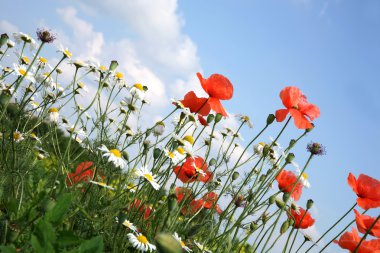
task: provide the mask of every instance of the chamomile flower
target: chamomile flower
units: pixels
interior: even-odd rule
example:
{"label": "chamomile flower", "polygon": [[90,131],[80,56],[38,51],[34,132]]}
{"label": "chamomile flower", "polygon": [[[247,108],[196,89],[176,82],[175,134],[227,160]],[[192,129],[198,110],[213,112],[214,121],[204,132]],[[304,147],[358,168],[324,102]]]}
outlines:
{"label": "chamomile flower", "polygon": [[57,108],[53,107],[54,108],[50,108],[48,111],[49,119],[49,121],[57,123],[59,118],[59,110]]}
{"label": "chamomile flower", "polygon": [[21,32],[16,32],[18,33],[13,33],[13,37],[14,37],[16,43],[19,44],[24,43],[29,44],[30,50],[31,51],[35,50],[37,48],[37,44],[35,40],[29,35]]}
{"label": "chamomile flower", "polygon": [[39,57],[38,58],[37,66],[38,66],[43,69],[47,66],[51,69],[53,68],[48,64],[48,60],[44,57],[41,56]]}
{"label": "chamomile flower", "polygon": [[173,164],[177,164],[183,160],[186,156],[185,150],[181,147],[179,147],[174,151],[172,152],[167,149],[164,149],[165,155],[170,158],[173,163]]}
{"label": "chamomile flower", "polygon": [[202,253],[212,253],[207,247],[201,244],[194,240],[194,244],[196,245],[199,250],[201,250]]}
{"label": "chamomile flower", "polygon": [[54,81],[49,72],[43,72],[45,73],[41,73],[37,74],[36,78],[36,82],[42,84],[46,87],[50,87],[50,88],[54,89]]}
{"label": "chamomile flower", "polygon": [[111,186],[110,186],[103,182],[98,182],[90,180],[89,182],[91,183],[107,189],[109,189],[113,191],[116,189],[114,188]]}
{"label": "chamomile flower", "polygon": [[136,174],[137,176],[145,178],[152,186],[155,190],[157,190],[161,187],[160,186],[157,182],[156,176],[151,173],[145,166],[144,166],[139,169],[136,170]]}
{"label": "chamomile flower", "polygon": [[176,232],[173,234],[173,237],[179,242],[182,247],[182,249],[186,251],[187,252],[192,252],[192,251],[189,247],[188,248],[182,240],[181,237],[180,238]]}
{"label": "chamomile flower", "polygon": [[132,223],[128,220],[126,218],[122,224],[123,225],[131,230],[136,233],[137,232],[137,228],[132,224],[134,223]]}
{"label": "chamomile flower", "polygon": [[22,133],[17,130],[14,132],[13,133],[13,140],[17,143],[25,139],[24,138],[24,137]]}
{"label": "chamomile flower", "polygon": [[159,136],[163,134],[165,130],[165,126],[164,122],[160,121],[156,122],[156,124],[153,129],[153,135],[155,136]]}
{"label": "chamomile flower", "polygon": [[183,148],[187,154],[190,154],[188,155],[193,156],[193,150],[194,138],[190,135],[188,135],[183,138]]}
{"label": "chamomile flower", "polygon": [[299,168],[297,168],[297,175],[300,176],[300,181],[301,181],[302,185],[306,188],[310,188],[311,186],[310,182],[308,180],[308,176],[304,171],[301,176],[300,175],[301,171],[300,172]]}
{"label": "chamomile flower", "polygon": [[113,149],[109,150],[104,144],[98,149],[101,150],[103,153],[102,157],[108,157],[108,161],[113,163],[116,167],[125,168],[127,164],[125,160],[122,157],[122,155],[120,151],[116,149]]}
{"label": "chamomile flower", "polygon": [[288,201],[288,203],[291,209],[295,211],[298,214],[300,214],[300,208],[299,206],[294,199],[295,198],[290,197]]}
{"label": "chamomile flower", "polygon": [[143,100],[145,96],[145,93],[144,88],[142,84],[137,83],[135,84],[131,87],[130,92],[133,96],[141,100]]}
{"label": "chamomile flower", "polygon": [[65,48],[61,45],[59,50],[58,51],[63,53],[63,55],[66,59],[67,58],[71,59],[72,55],[72,53],[67,49],[69,48]]}
{"label": "chamomile flower", "polygon": [[31,133],[29,136],[31,139],[40,143],[41,143],[41,141],[39,137],[34,133]]}
{"label": "chamomile flower", "polygon": [[35,82],[35,80],[32,73],[29,70],[27,73],[27,70],[25,66],[23,65],[21,66],[14,64],[14,72],[17,76],[26,78],[27,79],[32,82]]}
{"label": "chamomile flower", "polygon": [[129,240],[129,241],[132,245],[134,247],[138,250],[142,252],[148,252],[146,251],[152,252],[150,251],[156,250],[156,246],[150,243],[146,237],[140,233],[137,234],[137,236],[132,233],[129,233],[127,236]]}

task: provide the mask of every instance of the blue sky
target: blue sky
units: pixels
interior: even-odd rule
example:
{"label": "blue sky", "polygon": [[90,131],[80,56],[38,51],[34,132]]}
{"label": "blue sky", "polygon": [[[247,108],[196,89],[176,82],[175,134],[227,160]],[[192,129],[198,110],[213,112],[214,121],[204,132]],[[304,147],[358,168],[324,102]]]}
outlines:
{"label": "blue sky", "polygon": [[[152,110],[153,118],[168,110],[170,97],[180,98],[187,90],[194,89],[201,91],[194,74],[200,70],[207,76],[213,73],[220,73],[228,77],[234,85],[235,91],[233,99],[224,103],[229,112],[248,114],[255,125],[254,129],[245,129],[242,136],[248,141],[263,125],[267,115],[282,107],[278,94],[283,87],[291,85],[298,86],[308,97],[309,101],[319,106],[322,116],[315,121],[317,127],[305,139],[295,151],[297,162],[302,165],[306,159],[305,145],[312,140],[326,145],[327,155],[313,159],[308,173],[313,188],[305,191],[303,203],[310,197],[315,200],[318,231],[323,231],[355,203],[355,196],[345,182],[349,171],[356,175],[363,173],[379,179],[380,175],[377,159],[380,136],[380,101],[377,97],[380,92],[380,2],[375,0],[359,1],[328,0],[240,1],[203,0],[181,1],[170,0],[125,2],[117,0],[107,2],[98,0],[70,1],[26,1],[16,0],[11,3],[2,4],[2,15],[0,19],[0,32],[17,30],[33,34],[36,27],[47,26],[57,31],[60,42],[73,50],[74,57],[99,59],[106,62],[118,56],[131,81],[139,81],[151,84],[152,104],[156,106]],[[292,126],[282,140],[284,146],[290,138],[298,136],[301,132]],[[268,134],[274,135],[282,125],[276,124]],[[230,119],[227,123],[236,126],[235,119]]]}

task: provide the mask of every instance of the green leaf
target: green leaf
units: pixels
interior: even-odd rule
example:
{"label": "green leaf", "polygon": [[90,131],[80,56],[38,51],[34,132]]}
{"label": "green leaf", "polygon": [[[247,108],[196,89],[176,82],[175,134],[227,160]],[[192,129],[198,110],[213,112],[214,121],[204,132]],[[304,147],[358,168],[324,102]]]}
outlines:
{"label": "green leaf", "polygon": [[17,253],[16,249],[13,245],[9,245],[7,246],[0,246],[0,251],[3,253]]}
{"label": "green leaf", "polygon": [[72,198],[71,194],[67,193],[68,194],[63,194],[58,200],[54,208],[46,213],[46,219],[52,223],[53,225],[57,225],[61,223],[64,217],[70,208],[72,200]]}
{"label": "green leaf", "polygon": [[34,230],[34,232],[31,239],[31,243],[33,248],[37,253],[42,252],[55,252],[53,245],[56,240],[56,237],[55,232],[53,227],[49,222],[44,219],[41,219],[36,226]]}
{"label": "green leaf", "polygon": [[58,245],[62,247],[72,246],[80,243],[82,240],[78,237],[71,231],[61,231],[58,236],[57,241]]}
{"label": "green leaf", "polygon": [[85,241],[80,245],[78,253],[102,253],[104,245],[103,244],[103,240],[102,236],[98,236],[86,241]]}

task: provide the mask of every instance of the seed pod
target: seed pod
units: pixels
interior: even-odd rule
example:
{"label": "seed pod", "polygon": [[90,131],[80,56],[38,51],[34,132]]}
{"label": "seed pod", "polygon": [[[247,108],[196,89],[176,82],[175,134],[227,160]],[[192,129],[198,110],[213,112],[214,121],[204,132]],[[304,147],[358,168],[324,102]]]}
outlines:
{"label": "seed pod", "polygon": [[280,229],[280,233],[283,234],[287,231],[290,225],[289,220],[286,220],[282,225]]}
{"label": "seed pod", "polygon": [[266,121],[266,124],[269,125],[273,123],[275,119],[275,115],[271,114],[269,114]]}
{"label": "seed pod", "polygon": [[276,205],[281,209],[285,207],[285,203],[281,200],[276,198],[275,201]]}
{"label": "seed pod", "polygon": [[232,176],[232,180],[235,181],[237,178],[238,180],[239,174],[239,173],[235,171]]}
{"label": "seed pod", "polygon": [[290,196],[290,194],[288,193],[284,193],[283,196],[283,200],[285,203],[289,200]]}
{"label": "seed pod", "polygon": [[222,115],[218,113],[217,115],[216,113],[215,119],[215,123],[221,122],[219,121],[222,119]]}
{"label": "seed pod", "polygon": [[288,163],[289,164],[294,160],[295,156],[293,153],[289,153],[286,158],[285,160],[287,164]]}
{"label": "seed pod", "polygon": [[207,117],[207,122],[208,124],[212,123],[215,117],[213,114],[209,114]]}
{"label": "seed pod", "polygon": [[307,206],[306,204],[307,209],[310,209],[313,205],[314,201],[311,199],[310,198],[307,202]]}

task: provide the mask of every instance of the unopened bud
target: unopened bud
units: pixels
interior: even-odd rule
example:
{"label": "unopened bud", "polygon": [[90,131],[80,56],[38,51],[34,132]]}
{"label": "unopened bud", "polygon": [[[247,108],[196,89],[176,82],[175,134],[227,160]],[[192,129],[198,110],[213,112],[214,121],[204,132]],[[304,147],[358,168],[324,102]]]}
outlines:
{"label": "unopened bud", "polygon": [[285,205],[285,203],[280,199],[276,198],[275,201],[276,204],[278,208],[283,209]]}
{"label": "unopened bud", "polygon": [[219,121],[222,119],[222,115],[218,113],[217,115],[216,113],[215,119],[215,123],[221,122]]}
{"label": "unopened bud", "polygon": [[8,42],[9,36],[5,33],[3,34],[1,34],[0,41],[0,48],[5,44]]}
{"label": "unopened bud", "polygon": [[114,71],[118,66],[118,62],[116,60],[112,60],[110,64],[109,69],[110,71]]}
{"label": "unopened bud", "polygon": [[307,209],[311,209],[312,205],[313,207],[314,201],[311,199],[310,198],[307,202],[307,206],[306,204]]}
{"label": "unopened bud", "polygon": [[159,148],[155,148],[153,152],[153,156],[155,160],[161,155],[161,150]]}
{"label": "unopened bud", "polygon": [[122,154],[123,158],[128,161],[129,161],[129,154],[125,151],[123,151]]}
{"label": "unopened bud", "polygon": [[271,198],[270,196],[268,201],[270,205],[274,204],[276,200],[275,196],[271,196]]}
{"label": "unopened bud", "polygon": [[275,119],[275,115],[271,114],[269,114],[266,121],[266,124],[269,125],[273,123]]}
{"label": "unopened bud", "polygon": [[286,158],[285,160],[287,164],[288,163],[289,164],[294,160],[295,156],[293,153],[289,153]]}
{"label": "unopened bud", "polygon": [[283,196],[283,200],[285,203],[289,200],[290,196],[290,194],[288,193],[284,193]]}
{"label": "unopened bud", "polygon": [[286,220],[282,225],[280,229],[280,233],[283,234],[287,231],[290,225],[289,220]]}
{"label": "unopened bud", "polygon": [[209,164],[210,166],[214,166],[217,162],[215,158],[211,158],[213,159],[210,159]]}
{"label": "unopened bud", "polygon": [[250,229],[252,232],[256,230],[257,230],[258,226],[256,222],[252,222],[250,225]]}
{"label": "unopened bud", "polygon": [[166,233],[160,233],[162,234],[158,234],[156,238],[156,245],[159,252],[166,253],[182,253],[182,247],[180,243],[170,234]]}
{"label": "unopened bud", "polygon": [[232,176],[232,180],[234,181],[234,180],[238,179],[239,175],[239,173],[235,171]]}
{"label": "unopened bud", "polygon": [[266,144],[263,149],[263,155],[265,158],[268,154],[270,150],[270,146]]}
{"label": "unopened bud", "polygon": [[207,117],[207,122],[208,124],[212,123],[213,119],[214,121],[215,116],[213,114],[209,114]]}
{"label": "unopened bud", "polygon": [[291,139],[289,145],[289,149],[293,148],[296,143],[296,140],[295,139]]}

